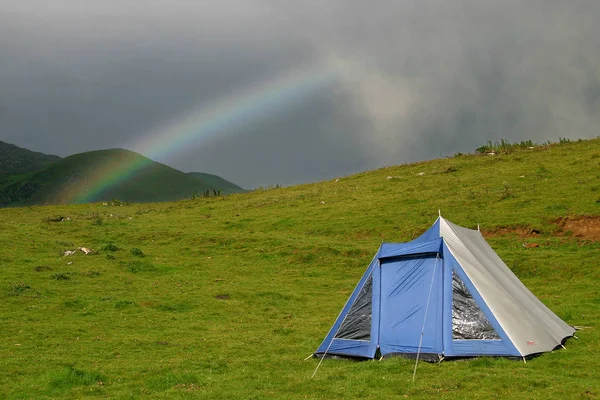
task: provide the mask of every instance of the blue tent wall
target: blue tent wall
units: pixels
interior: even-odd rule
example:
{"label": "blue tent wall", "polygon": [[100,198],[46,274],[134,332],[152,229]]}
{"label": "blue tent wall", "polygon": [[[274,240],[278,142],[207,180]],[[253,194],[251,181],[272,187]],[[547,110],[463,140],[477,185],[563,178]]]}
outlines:
{"label": "blue tent wall", "polygon": [[[378,297],[380,310],[379,327],[379,343],[381,355],[408,353],[417,353],[420,343],[422,353],[442,354],[442,308],[441,303],[442,281],[442,261],[435,253],[416,257],[410,257],[382,260],[380,270],[381,290]],[[425,332],[421,343],[421,331]]]}

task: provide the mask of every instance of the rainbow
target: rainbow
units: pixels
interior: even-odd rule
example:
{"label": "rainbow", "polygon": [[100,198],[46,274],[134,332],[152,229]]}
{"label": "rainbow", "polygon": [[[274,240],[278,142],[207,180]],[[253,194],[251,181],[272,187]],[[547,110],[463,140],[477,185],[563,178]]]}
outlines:
{"label": "rainbow", "polygon": [[[180,149],[193,144],[197,145],[206,139],[277,112],[284,107],[289,106],[331,83],[335,81],[335,75],[331,69],[326,67],[319,67],[310,69],[294,71],[283,76],[279,76],[227,98],[221,99],[209,106],[196,107],[166,123],[161,125],[124,147],[144,155],[152,159],[159,159],[176,152]],[[118,184],[136,175],[150,160],[145,157],[135,162],[116,163],[96,170],[84,185],[73,192],[68,202],[81,203],[96,201],[108,190]]]}

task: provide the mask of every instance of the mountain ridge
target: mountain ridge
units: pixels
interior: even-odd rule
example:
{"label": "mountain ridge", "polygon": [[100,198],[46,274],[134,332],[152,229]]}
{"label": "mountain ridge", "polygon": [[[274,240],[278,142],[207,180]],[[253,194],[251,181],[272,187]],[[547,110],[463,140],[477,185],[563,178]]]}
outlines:
{"label": "mountain ridge", "polygon": [[35,152],[6,142],[0,141],[0,175],[20,174],[37,171],[46,167],[56,161],[60,160],[61,157],[54,155],[50,155],[39,152]]}
{"label": "mountain ridge", "polygon": [[[192,197],[198,194],[231,194],[244,191],[240,187],[215,175],[200,173],[185,173],[169,166],[150,159],[138,153],[124,149],[113,149],[95,150],[76,154],[63,158],[32,152],[14,145],[5,146],[15,154],[34,155],[40,161],[30,168],[12,168],[19,173],[0,174],[0,206],[46,205],[96,202],[115,199],[128,202],[151,202],[174,201]],[[5,165],[20,165],[18,157],[13,157],[12,161]]]}

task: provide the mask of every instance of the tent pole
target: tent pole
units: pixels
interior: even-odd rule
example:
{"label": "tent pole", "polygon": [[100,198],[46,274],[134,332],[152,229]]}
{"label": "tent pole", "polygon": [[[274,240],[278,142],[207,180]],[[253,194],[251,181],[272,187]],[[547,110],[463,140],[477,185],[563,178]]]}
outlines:
{"label": "tent pole", "polygon": [[[335,334],[330,342],[330,343],[321,358],[311,377],[311,380],[315,376],[327,353],[335,337]],[[336,333],[337,335],[337,332]]]}
{"label": "tent pole", "polygon": [[434,269],[432,275],[429,291],[427,303],[425,311],[424,319],[421,332],[418,350],[413,373],[412,382],[416,381],[415,380],[418,362],[424,334],[424,330],[429,306],[432,289],[433,284],[439,258],[439,252],[436,257],[436,261],[434,265]]}
{"label": "tent pole", "polygon": [[331,340],[320,360],[311,377],[311,380],[315,376],[322,363],[332,344],[339,330],[344,323],[349,314],[349,312],[348,312],[338,327],[333,335],[332,334]]}

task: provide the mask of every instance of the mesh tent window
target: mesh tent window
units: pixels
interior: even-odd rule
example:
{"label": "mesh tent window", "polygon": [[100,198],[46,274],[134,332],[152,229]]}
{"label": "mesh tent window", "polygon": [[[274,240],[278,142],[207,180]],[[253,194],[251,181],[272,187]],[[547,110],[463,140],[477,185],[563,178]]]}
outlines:
{"label": "mesh tent window", "polygon": [[457,274],[453,270],[452,275],[452,336],[454,340],[480,340],[484,339],[495,340],[500,340],[500,338],[488,319],[480,308],[464,283]]}
{"label": "mesh tent window", "polygon": [[371,324],[372,302],[372,276],[365,283],[359,294],[356,298],[343,323],[334,338],[354,340],[363,340],[370,341]]}

